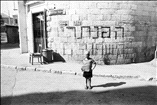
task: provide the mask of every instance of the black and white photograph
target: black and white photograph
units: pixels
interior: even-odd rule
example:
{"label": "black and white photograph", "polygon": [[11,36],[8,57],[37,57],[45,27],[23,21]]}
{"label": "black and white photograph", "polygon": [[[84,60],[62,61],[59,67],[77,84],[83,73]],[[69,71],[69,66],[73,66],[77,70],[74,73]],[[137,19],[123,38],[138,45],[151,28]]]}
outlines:
{"label": "black and white photograph", "polygon": [[79,0],[81,1],[72,0],[1,0],[1,8],[0,19],[1,25],[0,30],[1,34],[1,105],[157,105],[157,0],[108,0]]}

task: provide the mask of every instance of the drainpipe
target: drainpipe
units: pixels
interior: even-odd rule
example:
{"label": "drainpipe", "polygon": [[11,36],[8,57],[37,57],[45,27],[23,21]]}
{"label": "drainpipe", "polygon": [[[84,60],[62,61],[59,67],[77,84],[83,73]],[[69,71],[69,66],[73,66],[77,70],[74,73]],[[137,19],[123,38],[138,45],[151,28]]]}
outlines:
{"label": "drainpipe", "polygon": [[155,55],[155,59],[157,59],[157,47],[156,45]]}

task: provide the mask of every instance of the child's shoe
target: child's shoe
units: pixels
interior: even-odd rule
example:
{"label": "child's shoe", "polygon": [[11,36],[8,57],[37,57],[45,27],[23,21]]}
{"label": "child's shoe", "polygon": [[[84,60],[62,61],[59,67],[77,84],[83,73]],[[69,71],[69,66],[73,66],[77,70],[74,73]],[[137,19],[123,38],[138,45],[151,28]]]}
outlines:
{"label": "child's shoe", "polygon": [[92,90],[90,89],[92,89],[91,85],[88,89]]}
{"label": "child's shoe", "polygon": [[88,86],[86,86],[85,89],[88,89]]}

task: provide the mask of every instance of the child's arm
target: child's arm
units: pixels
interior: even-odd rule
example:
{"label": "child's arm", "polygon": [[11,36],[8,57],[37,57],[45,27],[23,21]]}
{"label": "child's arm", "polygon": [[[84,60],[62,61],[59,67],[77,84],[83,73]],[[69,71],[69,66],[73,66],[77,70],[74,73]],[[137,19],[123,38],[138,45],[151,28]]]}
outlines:
{"label": "child's arm", "polygon": [[92,69],[93,70],[94,70],[96,66],[96,63],[93,59],[93,63],[94,65]]}

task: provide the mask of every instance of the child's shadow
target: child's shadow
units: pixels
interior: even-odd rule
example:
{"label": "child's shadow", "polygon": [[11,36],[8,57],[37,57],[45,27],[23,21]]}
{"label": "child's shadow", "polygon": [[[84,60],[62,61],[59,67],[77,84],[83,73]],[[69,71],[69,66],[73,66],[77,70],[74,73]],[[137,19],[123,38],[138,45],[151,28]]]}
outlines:
{"label": "child's shadow", "polygon": [[113,87],[119,86],[127,83],[125,82],[120,82],[118,83],[110,83],[99,85],[92,86],[92,88],[97,87],[110,87],[115,86]]}

